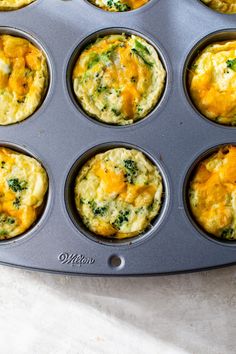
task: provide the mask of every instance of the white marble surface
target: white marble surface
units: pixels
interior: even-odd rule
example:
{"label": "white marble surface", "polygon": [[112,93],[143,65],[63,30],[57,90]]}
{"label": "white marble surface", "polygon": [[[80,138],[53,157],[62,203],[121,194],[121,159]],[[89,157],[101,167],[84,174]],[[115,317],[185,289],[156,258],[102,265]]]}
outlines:
{"label": "white marble surface", "polygon": [[23,270],[4,267],[0,267],[0,294],[1,302],[0,325],[0,354],[166,354],[184,353],[203,354],[236,354],[236,267],[222,269],[199,273],[150,278],[82,278],[31,272]]}

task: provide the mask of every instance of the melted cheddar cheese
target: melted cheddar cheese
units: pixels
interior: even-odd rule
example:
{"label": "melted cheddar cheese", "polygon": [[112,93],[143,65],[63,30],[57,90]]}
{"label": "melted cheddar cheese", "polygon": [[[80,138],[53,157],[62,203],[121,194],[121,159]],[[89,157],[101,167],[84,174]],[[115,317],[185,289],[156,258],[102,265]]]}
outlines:
{"label": "melted cheddar cheese", "polygon": [[196,220],[203,229],[209,233],[219,238],[224,238],[230,240],[236,239],[236,146],[228,146],[218,149],[220,150],[201,162],[198,166],[190,183],[189,195],[189,199],[192,213]]}
{"label": "melted cheddar cheese", "polygon": [[0,11],[4,11],[15,10],[23,7],[26,6],[35,1],[36,0],[0,0]]}
{"label": "melted cheddar cheese", "polygon": [[26,39],[21,38],[8,35],[0,35],[0,125],[6,125],[15,123],[23,120],[31,115],[38,107],[44,97],[48,84],[48,72],[46,59],[43,53]]}
{"label": "melted cheddar cheese", "polygon": [[200,112],[208,118],[221,124],[230,125],[236,125],[236,40],[231,41],[215,43],[206,47],[198,56],[193,63],[189,71],[188,79],[189,83],[189,89],[190,95],[194,103]]}
{"label": "melted cheddar cheese", "polygon": [[133,10],[141,7],[150,1],[148,0],[89,0],[91,3],[98,7],[102,8],[103,10],[115,12],[121,12]]}
{"label": "melted cheddar cheese", "polygon": [[155,49],[143,39],[134,35],[130,36],[123,34],[111,35],[100,38],[86,48],[80,55],[75,66],[73,73],[73,83],[74,91],[79,102],[85,111],[91,116],[107,123],[122,125],[130,124],[144,117],[152,110],[159,100],[165,85],[165,71]]}
{"label": "melted cheddar cheese", "polygon": [[4,239],[8,239],[21,234],[27,230],[36,220],[43,204],[45,194],[48,188],[48,180],[46,172],[39,162],[33,158],[6,148],[0,146],[0,240]]}
{"label": "melted cheddar cheese", "polygon": [[215,10],[219,12],[230,14],[232,14],[236,13],[236,0],[202,0],[206,5]]}
{"label": "melted cheddar cheese", "polygon": [[75,201],[78,212],[84,223],[88,228],[92,232],[103,237],[114,238],[127,238],[135,236],[141,233],[147,228],[151,221],[158,213],[161,206],[163,188],[162,179],[158,170],[140,151],[121,148],[116,148],[96,155],[83,166],[76,179],[75,186]]}

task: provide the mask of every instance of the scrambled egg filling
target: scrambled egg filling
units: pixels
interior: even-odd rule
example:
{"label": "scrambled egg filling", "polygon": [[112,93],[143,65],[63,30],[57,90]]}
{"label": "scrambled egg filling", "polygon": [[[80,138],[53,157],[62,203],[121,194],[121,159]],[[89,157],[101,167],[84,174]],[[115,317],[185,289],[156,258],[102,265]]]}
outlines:
{"label": "scrambled egg filling", "polygon": [[36,220],[42,206],[46,192],[48,188],[48,180],[47,175],[43,167],[35,159],[25,155],[3,147],[1,147],[0,150],[0,240],[8,239],[21,234],[27,230]]}
{"label": "scrambled egg filling", "polygon": [[133,10],[143,6],[144,5],[148,2],[150,1],[148,0],[89,0],[91,3],[103,9],[103,10],[117,12],[123,12]]}
{"label": "scrambled egg filling", "polygon": [[192,213],[196,220],[203,229],[216,237],[231,240],[236,240],[236,146],[228,146],[221,148],[215,153],[208,158],[200,162],[190,183],[189,195],[189,199]]}
{"label": "scrambled egg filling", "polygon": [[189,85],[189,91],[193,102],[200,112],[208,118],[221,124],[230,125],[236,125],[236,40],[231,41],[215,43],[208,46],[200,53],[191,66],[188,77]]}
{"label": "scrambled egg filling", "polygon": [[159,100],[165,85],[165,79],[166,73],[155,49],[143,39],[134,35],[130,36],[122,34],[107,36],[97,39],[95,43],[90,44],[82,53],[78,59],[73,72],[73,83],[74,91],[79,101],[83,108],[89,115],[107,123],[117,124],[119,125],[130,124],[146,116],[155,106]]}
{"label": "scrambled egg filling", "polygon": [[236,0],[202,0],[205,4],[215,10],[223,13],[232,14],[236,13]]}
{"label": "scrambled egg filling", "polygon": [[84,223],[88,228],[92,232],[103,237],[122,239],[135,236],[143,232],[149,225],[151,221],[158,213],[161,207],[163,188],[162,178],[157,168],[145,157],[143,153],[133,149],[115,148],[102,153],[98,154],[86,163],[80,171],[76,179],[75,188],[75,200],[77,209]]}
{"label": "scrambled egg filling", "polygon": [[48,72],[46,59],[44,54],[26,39],[21,38],[8,35],[0,35],[0,125],[12,124],[23,120],[32,114],[40,104],[45,94],[48,84]]}
{"label": "scrambled egg filling", "polygon": [[0,0],[0,11],[4,11],[15,10],[19,8],[23,7],[30,4],[31,3],[35,1],[36,0]]}

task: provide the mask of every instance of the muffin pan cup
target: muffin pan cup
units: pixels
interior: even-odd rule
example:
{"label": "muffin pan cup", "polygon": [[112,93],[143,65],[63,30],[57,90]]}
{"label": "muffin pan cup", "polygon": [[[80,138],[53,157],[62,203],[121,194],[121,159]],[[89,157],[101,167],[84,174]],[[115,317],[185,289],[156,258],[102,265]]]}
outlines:
{"label": "muffin pan cup", "polygon": [[[18,28],[7,26],[2,26],[0,23],[0,35],[8,35],[20,38],[22,38],[28,41],[37,48],[42,51],[46,59],[48,76],[45,85],[44,91],[38,104],[34,112],[19,122],[15,123],[12,123],[13,126],[33,116],[35,117],[39,116],[47,103],[51,96],[51,89],[53,80],[52,79],[52,69],[51,60],[46,48],[43,45],[36,37],[33,33],[26,32]],[[8,126],[6,125],[0,125],[2,127]],[[0,10],[0,14],[2,13]]]}
{"label": "muffin pan cup", "polygon": [[[235,129],[214,124],[203,118],[191,105],[185,93],[184,78],[185,64],[190,52],[201,39],[216,31],[234,30],[236,26],[236,15],[227,16],[211,11],[196,0],[155,0],[137,11],[124,13],[111,13],[102,11],[84,1],[39,0],[31,5],[20,10],[0,14],[0,26],[16,28],[27,33],[38,41],[47,53],[51,74],[49,91],[42,107],[33,116],[17,125],[1,127],[1,140],[22,148],[40,159],[47,171],[50,183],[47,205],[38,227],[34,227],[28,235],[0,243],[0,263],[44,271],[91,275],[149,275],[197,270],[232,264],[236,262],[236,245],[222,242],[203,236],[186,212],[185,193],[186,178],[190,168],[199,157],[210,149],[223,144],[236,143]],[[141,34],[155,44],[161,53],[167,69],[167,84],[165,93],[158,107],[145,119],[134,125],[117,128],[109,125],[99,124],[86,116],[73,102],[68,91],[67,71],[71,55],[81,42],[91,34],[111,27],[116,28],[128,28]],[[122,146],[134,146],[144,152],[160,166],[165,178],[164,204],[160,216],[160,220],[156,220],[152,229],[138,239],[123,243],[101,242],[89,237],[73,223],[68,212],[68,204],[65,199],[66,182],[72,167],[79,158],[86,159],[92,148],[95,153],[100,152],[100,146],[111,147],[118,144]]]}
{"label": "muffin pan cup", "polygon": [[66,80],[67,88],[69,95],[77,110],[93,122],[106,126],[109,125],[115,128],[124,128],[130,125],[118,125],[110,123],[106,123],[101,120],[97,118],[91,117],[88,113],[83,110],[82,106],[77,98],[73,88],[73,70],[79,57],[88,45],[95,42],[98,38],[114,34],[121,34],[125,33],[129,36],[135,35],[136,36],[141,37],[147,42],[155,49],[162,64],[166,72],[166,76],[164,86],[161,94],[157,102],[147,115],[141,119],[135,121],[132,125],[137,124],[144,122],[148,117],[156,115],[160,111],[163,104],[168,97],[172,72],[171,71],[170,63],[164,49],[160,47],[158,43],[153,41],[152,38],[132,29],[123,27],[111,27],[96,31],[87,36],[83,41],[78,44],[72,53],[70,58],[68,64],[66,75]]}

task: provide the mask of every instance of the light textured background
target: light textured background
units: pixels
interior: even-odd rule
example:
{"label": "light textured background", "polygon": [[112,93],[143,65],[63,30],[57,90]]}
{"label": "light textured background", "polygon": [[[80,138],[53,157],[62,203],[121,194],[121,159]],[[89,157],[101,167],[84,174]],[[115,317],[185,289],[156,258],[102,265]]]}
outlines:
{"label": "light textured background", "polygon": [[236,267],[227,268],[200,273],[148,278],[82,278],[31,272],[19,269],[0,267],[0,297],[1,301],[0,320],[0,354],[145,354],[184,354],[188,353],[201,354],[236,354]]}

